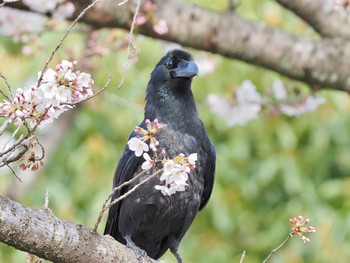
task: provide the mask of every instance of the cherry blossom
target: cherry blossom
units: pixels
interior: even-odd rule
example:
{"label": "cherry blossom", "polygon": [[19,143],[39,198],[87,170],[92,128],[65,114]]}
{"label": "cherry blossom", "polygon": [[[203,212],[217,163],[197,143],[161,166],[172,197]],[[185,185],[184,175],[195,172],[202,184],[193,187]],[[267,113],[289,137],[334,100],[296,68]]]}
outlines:
{"label": "cherry blossom", "polygon": [[299,95],[289,96],[286,87],[280,80],[276,80],[273,84],[272,89],[268,89],[266,94],[262,95],[257,92],[256,88],[252,82],[246,79],[235,91],[235,99],[231,100],[227,98],[220,97],[214,94],[210,94],[207,99],[207,103],[210,109],[216,114],[225,118],[228,126],[240,125],[244,125],[257,118],[260,112],[267,109],[274,115],[283,114],[289,116],[297,116],[309,112],[315,111],[320,105],[325,103],[325,99],[321,97],[317,97],[313,95]]}
{"label": "cherry blossom", "polygon": [[47,19],[46,17],[40,14],[30,13],[32,12],[27,12],[15,9],[4,6],[4,7],[0,8],[0,35],[9,36],[14,37],[12,38],[16,41],[28,42],[27,34],[35,34],[39,32],[43,31],[45,23]]}
{"label": "cherry blossom", "polygon": [[191,170],[195,168],[195,164],[197,160],[197,153],[192,153],[187,158],[184,154],[180,154],[173,159],[163,159],[163,172],[159,179],[160,179],[161,183],[160,185],[156,185],[154,188],[160,190],[163,195],[171,195],[177,192],[181,191],[185,191],[187,184],[188,177]]}
{"label": "cherry blossom", "polygon": [[319,107],[319,105],[323,104],[326,102],[324,98],[320,97],[308,96],[303,100],[296,104],[286,103],[280,105],[280,111],[284,114],[288,116],[297,116],[307,112],[314,111]]}
{"label": "cherry blossom", "polygon": [[53,11],[56,7],[58,3],[58,1],[56,0],[38,0],[34,1],[30,0],[23,0],[22,2],[26,5],[32,10],[37,12],[45,14],[45,13]]}
{"label": "cherry blossom", "polygon": [[147,152],[149,150],[149,146],[144,142],[138,138],[134,137],[130,139],[127,144],[128,145],[130,150],[135,152],[135,154],[138,158],[139,157],[144,153],[142,152]]}
{"label": "cherry blossom", "polygon": [[53,14],[53,17],[57,19],[63,19],[70,18],[73,14],[75,10],[75,7],[73,3],[71,2],[66,2],[59,5],[58,6]]}
{"label": "cherry blossom", "polygon": [[250,121],[257,118],[259,113],[261,110],[261,105],[262,99],[260,95],[256,90],[256,87],[252,83],[252,82],[247,80],[243,82],[241,86],[236,90],[236,102],[231,102],[227,99],[221,98],[214,94],[210,94],[207,100],[208,104],[212,111],[226,118],[228,126],[240,125],[244,125]]}
{"label": "cherry blossom", "polygon": [[291,235],[298,235],[301,240],[303,243],[310,242],[310,239],[304,236],[303,233],[315,233],[316,231],[316,229],[312,226],[305,226],[311,221],[308,219],[303,219],[305,218],[301,215],[297,216],[299,217],[290,218],[290,220],[289,220],[292,225]]}
{"label": "cherry blossom", "polygon": [[185,187],[181,185],[182,186],[176,185],[172,185],[168,184],[166,185],[157,185],[156,184],[155,189],[160,190],[162,194],[166,196],[166,195],[170,196],[176,193],[176,192],[185,191]]}
{"label": "cherry blossom", "polygon": [[187,158],[189,164],[191,168],[195,168],[195,165],[198,157],[197,153],[192,153],[194,154],[190,154]]}
{"label": "cherry blossom", "polygon": [[153,30],[160,35],[164,35],[164,34],[168,33],[169,29],[168,30],[168,26],[165,20],[164,19],[160,19],[157,23],[153,25]]}
{"label": "cherry blossom", "polygon": [[35,83],[28,87],[18,89],[12,101],[3,100],[0,104],[0,116],[6,117],[16,125],[21,125],[25,122],[32,128],[36,125],[42,127],[51,122],[61,114],[71,108],[75,104],[93,95],[92,87],[94,82],[89,74],[77,72],[76,69],[77,63],[63,60],[62,63],[56,66],[56,70],[48,69],[44,74],[39,86]]}
{"label": "cherry blossom", "polygon": [[272,88],[273,94],[275,98],[275,99],[280,100],[286,100],[288,95],[285,87],[281,80],[277,79],[276,79],[273,84]]}
{"label": "cherry blossom", "polygon": [[143,162],[141,168],[144,170],[148,170],[154,165],[155,161],[152,159],[151,158],[149,155],[150,154],[144,153],[143,152],[143,157],[145,160],[145,162]]}

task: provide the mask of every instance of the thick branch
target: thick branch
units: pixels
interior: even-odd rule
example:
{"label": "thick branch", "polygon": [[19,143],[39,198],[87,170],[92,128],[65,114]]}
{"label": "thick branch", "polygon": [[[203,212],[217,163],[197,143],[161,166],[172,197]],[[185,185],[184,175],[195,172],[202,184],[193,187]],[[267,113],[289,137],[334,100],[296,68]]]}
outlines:
{"label": "thick branch", "polygon": [[[169,0],[154,0],[157,6],[153,21],[165,20],[169,29],[168,33],[160,35],[155,32],[150,22],[139,27],[137,32],[151,37],[176,42],[186,46],[219,54],[231,58],[237,59],[272,70],[294,79],[299,80],[317,88],[331,88],[350,92],[350,79],[349,75],[350,57],[350,45],[341,40],[323,39],[319,40],[308,37],[298,36],[278,29],[272,28],[264,24],[248,20],[228,12],[222,13],[205,9],[185,3],[179,3]],[[131,0],[123,6],[118,6],[118,2],[114,0],[104,0],[91,10],[83,17],[82,21],[95,27],[115,27],[128,29],[130,25],[137,0]],[[76,16],[91,1],[73,0],[76,7]]]}
{"label": "thick branch", "polygon": [[294,1],[286,0],[275,0],[280,4],[293,12],[304,20],[316,30],[319,34],[323,36],[332,38],[337,37],[348,39],[350,38],[350,17],[347,12],[341,10],[337,10],[334,7],[334,3],[330,0],[292,0]]}
{"label": "thick branch", "polygon": [[102,236],[88,228],[82,225],[62,220],[55,216],[49,209],[45,208],[37,210],[29,208],[7,198],[0,196],[0,241],[17,249],[29,252],[42,258],[58,263],[77,263],[92,262],[96,263],[125,262],[139,262],[133,251],[108,236]]}
{"label": "thick branch", "polygon": [[[309,37],[299,36],[269,27],[264,24],[247,20],[230,13],[219,13],[203,9],[192,5],[165,0],[156,0],[157,8],[155,15],[157,19],[165,19],[169,28],[169,33],[160,36],[155,32],[150,24],[146,24],[139,28],[140,33],[157,38],[172,41],[195,48],[212,52],[264,67],[314,86],[330,87],[350,92],[349,68],[350,64],[350,47],[340,40],[316,40]],[[85,17],[85,21],[99,27],[120,27],[127,28],[131,19],[130,6],[125,6],[123,10],[117,7],[114,0],[106,0]],[[173,18],[176,13],[176,19]]]}

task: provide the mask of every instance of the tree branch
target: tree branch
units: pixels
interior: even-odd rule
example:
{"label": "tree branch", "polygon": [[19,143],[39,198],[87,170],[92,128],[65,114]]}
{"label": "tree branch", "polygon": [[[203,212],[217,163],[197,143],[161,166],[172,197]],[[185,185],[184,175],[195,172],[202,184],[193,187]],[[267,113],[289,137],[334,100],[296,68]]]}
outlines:
{"label": "tree branch", "polygon": [[51,261],[58,263],[77,263],[92,262],[96,263],[117,262],[126,262],[135,263],[139,262],[134,252],[130,249],[119,243],[109,236],[102,236],[94,232],[90,229],[82,225],[62,220],[55,216],[49,209],[45,208],[36,210],[22,205],[0,195],[0,241],[17,249],[25,251]]}
{"label": "tree branch", "polygon": [[[153,21],[165,20],[169,29],[168,33],[161,35],[154,31],[152,23],[148,22],[138,27],[138,32],[147,36],[174,42],[197,49],[207,51],[225,56],[229,58],[237,59],[275,71],[281,74],[319,88],[330,88],[350,92],[350,79],[349,75],[350,61],[350,45],[341,39],[316,39],[305,36],[300,36],[270,27],[262,23],[251,21],[227,12],[222,13],[205,9],[185,3],[180,3],[169,0],[153,0],[157,6]],[[104,0],[88,12],[81,21],[98,28],[113,27],[129,29],[137,1],[131,0],[122,6],[118,6],[118,2],[111,0]],[[328,17],[322,17],[327,11],[323,10],[321,3],[318,9],[312,9],[313,16],[320,16],[317,21],[324,20],[322,26],[316,26],[316,21],[309,22],[320,31],[328,21]],[[73,0],[76,9],[75,18],[91,1]],[[289,8],[297,7],[296,4],[284,4]],[[302,3],[306,4],[307,0],[298,0],[301,9]],[[18,8],[25,8],[17,3],[13,4]],[[335,17],[337,13],[332,13],[331,17]],[[287,1],[279,0],[281,4]],[[309,13],[299,13],[304,16]]]}
{"label": "tree branch", "polygon": [[332,1],[328,0],[296,0],[292,1],[286,0],[275,0],[280,4],[293,12],[298,16],[304,20],[318,32],[322,36],[331,38],[338,37],[349,39],[350,37],[350,16],[345,12],[339,12],[342,10],[336,10],[333,5]]}

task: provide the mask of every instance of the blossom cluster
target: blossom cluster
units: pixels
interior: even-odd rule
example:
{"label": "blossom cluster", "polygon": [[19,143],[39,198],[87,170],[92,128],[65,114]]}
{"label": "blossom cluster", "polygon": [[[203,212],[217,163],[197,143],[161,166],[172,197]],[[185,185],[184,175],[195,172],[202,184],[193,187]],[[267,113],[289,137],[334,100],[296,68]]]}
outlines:
{"label": "blossom cluster", "polygon": [[289,220],[292,225],[291,235],[298,235],[303,243],[310,242],[310,239],[304,236],[303,233],[315,233],[316,231],[316,229],[312,226],[305,226],[311,221],[308,219],[304,219],[304,217],[300,215],[298,217],[290,218],[290,220]]}
{"label": "blossom cluster", "polygon": [[192,153],[187,158],[184,154],[180,154],[173,159],[165,159],[161,162],[163,162],[163,172],[160,178],[161,184],[155,186],[155,189],[160,190],[163,195],[170,195],[174,194],[179,191],[185,191],[185,186],[188,186],[187,182],[190,171],[194,169],[197,159],[197,153]]}
{"label": "blossom cluster", "polygon": [[235,99],[234,101],[224,98],[222,98],[214,94],[210,94],[207,99],[207,102],[211,110],[215,113],[225,118],[227,121],[228,126],[241,125],[245,125],[250,121],[256,119],[261,111],[265,109],[272,115],[283,114],[289,116],[297,116],[307,112],[314,111],[322,104],[325,103],[325,99],[321,97],[316,97],[312,95],[303,96],[301,95],[289,96],[285,86],[280,80],[276,80],[273,85],[271,90],[267,90],[267,93],[263,95],[258,92],[254,84],[250,80],[246,80],[235,90]]}
{"label": "blossom cluster", "polygon": [[134,151],[136,156],[139,157],[144,153],[142,152],[148,152],[150,148],[153,152],[157,152],[157,146],[159,146],[159,142],[156,140],[155,135],[159,130],[163,128],[163,126],[159,123],[157,119],[155,119],[152,123],[149,119],[145,120],[146,128],[146,129],[143,128],[139,126],[134,127],[134,131],[138,136],[130,139],[127,144],[128,144],[130,150]]}
{"label": "blossom cluster", "polygon": [[[162,156],[162,160],[157,160],[157,148],[160,142],[156,140],[155,135],[158,131],[162,129],[163,125],[159,123],[156,118],[152,123],[148,118],[145,122],[146,126],[146,130],[138,125],[133,131],[138,135],[130,139],[127,144],[130,150],[134,152],[137,157],[142,156],[145,160],[142,164],[141,168],[146,171],[155,166],[156,162],[160,161],[163,166],[163,171],[160,177],[161,184],[154,187],[164,195],[168,195],[169,196],[180,191],[185,191],[185,187],[187,185],[188,176],[191,170],[196,169],[197,153],[193,153],[186,157],[185,155],[181,153],[173,159],[166,158],[166,153],[164,149],[161,152]],[[148,153],[150,149],[153,152],[152,159]]]}
{"label": "blossom cluster", "polygon": [[55,70],[49,69],[44,73],[39,85],[33,84],[28,88],[18,89],[12,101],[6,100],[0,103],[0,116],[7,118],[16,125],[28,124],[30,128],[37,126],[42,127],[51,122],[61,114],[69,109],[75,104],[92,96],[93,94],[92,88],[94,83],[89,74],[82,72],[76,71],[77,62],[71,62],[64,60],[57,65]]}

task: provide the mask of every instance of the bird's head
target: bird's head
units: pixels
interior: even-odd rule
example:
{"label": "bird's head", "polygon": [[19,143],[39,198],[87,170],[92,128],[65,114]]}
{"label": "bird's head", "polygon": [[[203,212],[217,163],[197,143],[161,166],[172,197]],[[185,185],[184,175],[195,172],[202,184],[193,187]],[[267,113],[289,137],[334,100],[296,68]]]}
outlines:
{"label": "bird's head", "polygon": [[160,60],[151,74],[151,78],[148,85],[146,95],[146,101],[145,116],[151,119],[155,116],[168,116],[170,112],[175,118],[174,111],[179,112],[179,110],[190,110],[195,113],[196,111],[195,105],[191,89],[192,78],[198,74],[198,66],[194,63],[192,55],[185,51],[181,50],[171,50]]}
{"label": "bird's head", "polygon": [[175,91],[177,89],[183,89],[190,88],[192,78],[198,74],[198,66],[194,63],[192,55],[185,51],[181,50],[171,50],[159,61],[152,73],[151,76],[150,84],[158,86],[155,88],[164,88]]}

